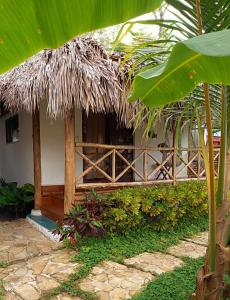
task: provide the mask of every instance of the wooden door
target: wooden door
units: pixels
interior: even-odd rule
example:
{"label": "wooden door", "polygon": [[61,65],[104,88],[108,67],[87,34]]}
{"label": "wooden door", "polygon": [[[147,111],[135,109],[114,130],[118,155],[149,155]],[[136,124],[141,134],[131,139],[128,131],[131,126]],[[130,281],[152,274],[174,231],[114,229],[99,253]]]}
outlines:
{"label": "wooden door", "polygon": [[[87,115],[83,112],[83,142],[86,143],[109,144],[112,145],[133,145],[133,139],[132,130],[131,130],[119,125],[114,114],[95,114],[91,112]],[[89,147],[84,147],[83,153],[90,159],[94,162],[101,158],[104,154],[108,152],[108,149]],[[101,174],[98,170],[94,169],[84,177],[84,182],[105,182],[107,181],[103,174]],[[98,165],[101,169],[111,176],[112,174],[112,162],[111,155]],[[116,176],[122,172],[128,165],[120,158],[116,156]],[[133,173],[131,169],[121,177],[119,181],[133,181]],[[121,153],[130,163],[133,159],[133,150],[126,150]],[[83,166],[83,170],[87,169],[90,165],[84,161]]]}
{"label": "wooden door", "polygon": [[[110,140],[110,144],[115,145],[133,145],[133,130],[125,127],[118,123],[115,115],[111,115],[113,116],[107,116],[107,118],[109,118],[108,122],[108,127]],[[127,166],[127,165],[124,160],[117,156],[116,157],[116,176],[118,176]],[[119,180],[119,181],[123,182],[127,181],[128,182],[133,181],[133,172],[130,168]],[[125,159],[129,162],[131,163],[133,160],[133,150],[122,150],[120,152]]]}
{"label": "wooden door", "polygon": [[[87,116],[84,112],[83,117],[83,142],[88,143],[105,144],[106,119],[104,114],[94,114],[90,112]],[[101,148],[88,147],[83,148],[83,152],[91,161],[95,162],[103,156],[107,151]],[[102,173],[95,169],[94,169],[84,177],[84,182],[94,182],[98,181],[100,182],[106,180]],[[108,174],[109,168],[109,164],[108,159],[103,160],[98,166]],[[84,161],[83,164],[83,170],[87,169],[91,165]]]}

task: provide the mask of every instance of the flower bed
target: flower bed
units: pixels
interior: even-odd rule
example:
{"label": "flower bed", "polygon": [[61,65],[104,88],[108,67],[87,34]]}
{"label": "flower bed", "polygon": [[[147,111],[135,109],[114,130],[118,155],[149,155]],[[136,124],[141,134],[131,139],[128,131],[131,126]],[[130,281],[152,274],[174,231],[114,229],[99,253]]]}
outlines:
{"label": "flower bed", "polygon": [[68,238],[72,244],[76,242],[78,235],[83,236],[102,236],[107,232],[111,233],[116,232],[127,233],[130,229],[142,226],[149,226],[158,231],[166,230],[174,227],[185,220],[193,220],[207,214],[208,206],[208,196],[206,183],[202,181],[191,181],[177,184],[176,186],[168,185],[161,185],[149,187],[127,188],[118,190],[114,192],[102,196],[93,191],[87,198],[85,202],[81,205],[77,204],[71,211],[69,215],[64,219],[64,223],[56,230],[63,238]]}

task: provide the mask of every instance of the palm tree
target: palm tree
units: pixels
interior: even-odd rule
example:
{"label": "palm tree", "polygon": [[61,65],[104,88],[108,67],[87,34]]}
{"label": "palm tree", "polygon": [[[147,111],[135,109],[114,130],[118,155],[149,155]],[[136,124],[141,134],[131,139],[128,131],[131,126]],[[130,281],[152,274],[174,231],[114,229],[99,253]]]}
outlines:
{"label": "palm tree", "polygon": [[[208,168],[209,172],[206,172],[209,184],[210,228],[210,233],[209,254],[205,265],[200,271],[198,275],[198,281],[196,299],[219,299],[220,295],[219,287],[222,283],[223,277],[223,254],[225,250],[222,246],[216,245],[216,204],[214,184],[214,169],[213,154],[212,131],[212,125],[211,104],[213,104],[210,95],[210,87],[206,82],[203,87],[205,114],[208,131],[209,140],[208,144],[209,150],[209,161]],[[203,0],[201,1],[183,0],[173,1],[169,0],[167,1],[173,8],[172,12],[180,21],[173,26],[183,32],[185,37],[192,37],[213,31],[229,28],[230,20],[230,5],[229,1],[209,1]],[[222,203],[217,215],[221,218],[217,225],[218,232],[217,239],[220,244],[225,245],[224,236],[228,222],[225,217],[228,215],[229,205],[223,198],[224,170],[225,164],[225,137],[227,132],[226,127],[226,103],[227,105],[225,87],[221,88],[221,98],[214,95],[215,103],[219,103],[222,107],[221,112],[221,131],[222,129],[220,172],[217,196],[217,200]],[[204,296],[204,292],[211,292],[212,296]],[[213,88],[215,94],[219,94],[219,89]],[[197,95],[198,90],[200,94],[200,89],[197,89],[194,94]],[[146,86],[148,91],[149,82]],[[165,110],[165,107],[161,112],[162,114]],[[152,115],[147,111],[148,116]],[[152,100],[148,97],[148,102]],[[152,88],[151,96],[154,91]],[[138,92],[133,94],[137,96]],[[209,272],[213,272],[210,276]],[[157,55],[154,52],[154,57]],[[216,265],[216,258],[218,263]],[[143,95],[143,89],[141,94]]]}

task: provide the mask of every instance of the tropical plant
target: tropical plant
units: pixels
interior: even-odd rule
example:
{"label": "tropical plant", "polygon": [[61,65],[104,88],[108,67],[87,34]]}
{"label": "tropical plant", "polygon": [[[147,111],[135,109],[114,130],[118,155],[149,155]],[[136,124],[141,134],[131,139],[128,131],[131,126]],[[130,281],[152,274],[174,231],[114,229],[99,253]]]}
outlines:
{"label": "tropical plant", "polygon": [[6,180],[1,179],[0,182],[0,209],[7,210],[8,210],[11,215],[14,213],[16,217],[21,216],[25,216],[32,209],[34,200],[34,186],[30,184],[25,184],[22,186],[20,188],[16,182],[12,182],[8,183],[4,181]]}
{"label": "tropical plant", "polygon": [[79,235],[80,236],[100,237],[105,234],[105,230],[102,221],[104,212],[106,208],[106,205],[98,195],[93,190],[87,197],[84,203],[73,206],[69,213],[65,216],[63,221],[54,232],[54,234],[60,234],[60,240],[67,240],[73,245],[77,243]]}
{"label": "tropical plant", "polygon": [[202,181],[198,182],[197,181],[179,183],[177,186],[169,185],[170,186],[160,185],[148,187],[125,188],[114,191],[102,196],[94,191],[89,194],[83,202],[75,205],[59,226],[53,233],[60,235],[61,240],[67,240],[73,245],[77,243],[79,238],[83,236],[94,237],[102,237],[106,232],[115,234],[117,233],[128,234],[131,229],[138,228],[149,227],[153,228],[157,231],[164,231],[182,224],[188,220],[197,220],[202,216],[207,215],[208,210],[207,201],[208,195],[206,182]]}
{"label": "tropical plant", "polygon": [[[213,34],[211,39],[206,41],[207,52],[204,54],[198,44],[196,46],[193,40],[190,41],[196,49],[190,46],[188,40],[187,49],[183,48],[183,42],[178,44],[174,47],[168,63],[156,63],[155,57],[157,57],[156,51],[152,53],[152,60],[156,65],[151,64],[140,69],[135,70],[134,91],[131,98],[135,100],[139,97],[153,108],[148,108],[142,107],[135,117],[137,126],[144,119],[146,127],[145,133],[148,133],[156,122],[163,117],[166,121],[165,123],[170,129],[175,130],[175,124],[177,121],[177,134],[185,123],[189,125],[190,131],[194,125],[199,127],[200,136],[200,140],[207,163],[208,159],[208,154],[202,138],[202,128],[204,123],[208,127],[209,143],[209,157],[213,158],[212,127],[212,123],[216,127],[221,127],[222,132],[218,188],[216,196],[214,190],[214,166],[213,159],[209,159],[209,164],[206,163],[206,174],[212,173],[208,177],[211,196],[210,207],[210,217],[211,237],[209,261],[211,270],[215,270],[216,264],[215,229],[216,225],[215,218],[215,210],[216,201],[221,204],[223,200],[224,182],[225,184],[225,196],[230,186],[230,180],[224,180],[225,170],[226,138],[227,132],[230,140],[229,131],[226,127],[226,116],[227,104],[225,88],[217,85],[211,86],[206,84],[202,85],[201,82],[206,81],[213,83],[228,83],[229,79],[219,74],[215,77],[212,72],[218,67],[219,72],[226,72],[228,70],[214,64],[220,63],[222,58],[228,60],[229,53],[223,53],[220,58],[217,48],[215,50],[215,39]],[[168,9],[172,8],[171,12],[177,20],[172,26],[181,34],[176,36],[178,40],[185,38],[190,38],[201,34],[229,28],[230,24],[230,2],[226,0],[219,1],[195,0],[166,0],[169,5]],[[226,175],[230,174],[230,157],[228,157],[228,166]],[[220,32],[216,35],[218,43],[223,33]],[[174,53],[176,49],[182,47],[180,52]],[[140,71],[142,80],[138,82]],[[151,61],[151,53],[149,53],[148,60]],[[217,52],[216,63],[213,59]],[[161,22],[161,26],[165,26],[165,21]],[[192,95],[186,95],[193,89]],[[184,101],[178,102],[178,99],[182,99],[185,97]],[[206,58],[213,60],[207,63]],[[152,69],[154,69],[154,74],[150,74]],[[225,39],[225,45],[229,41]],[[225,49],[229,52],[229,46]],[[203,75],[206,74],[203,78],[198,77]],[[179,89],[177,84],[182,85]],[[139,91],[137,96],[135,90]],[[171,104],[172,100],[177,102]],[[189,86],[184,85],[185,81]],[[175,87],[170,86],[171,82]],[[174,90],[177,95],[174,97]],[[209,64],[210,69],[206,68]],[[164,103],[164,96],[166,100]],[[223,37],[224,40],[227,36]],[[179,75],[180,79],[176,76]]]}
{"label": "tropical plant", "polygon": [[[164,124],[164,133],[167,140],[167,132],[170,131],[176,134],[176,143],[180,143],[181,133],[183,128],[189,129],[189,141],[193,142],[192,130],[197,127],[197,117],[198,115],[205,127],[204,98],[203,86],[197,85],[194,90],[181,101],[160,106],[154,107],[148,107],[137,101],[134,105],[134,118],[133,116],[134,129],[140,127],[144,127],[144,136],[149,137],[158,123]],[[183,39],[186,31],[182,31],[182,21],[174,20],[164,20],[164,11],[161,12],[161,19],[138,20],[136,22],[128,22],[121,27],[124,29],[131,24],[152,24],[153,31],[156,31],[155,26],[156,24],[160,25],[159,36],[149,35],[138,35],[129,28],[125,30],[125,34],[130,33],[134,35],[132,44],[127,45],[119,44],[118,50],[126,52],[124,62],[131,58],[133,63],[129,73],[131,77],[135,75],[140,71],[160,65],[166,61],[171,51],[172,47],[179,39]],[[212,115],[212,120],[214,128],[220,128],[221,102],[221,87],[216,85],[209,86]],[[123,36],[122,29],[115,42],[116,44]],[[175,7],[180,8],[180,5],[176,5],[177,1],[173,1],[175,14]],[[185,20],[184,29],[187,24]],[[166,5],[167,11],[170,9]],[[185,1],[182,2],[184,6]]]}
{"label": "tropical plant", "polygon": [[142,226],[149,226],[158,231],[164,231],[177,226],[187,220],[191,219],[196,220],[202,215],[206,215],[208,210],[207,203],[208,196],[206,183],[202,181],[198,182],[193,181],[189,182],[183,182],[175,186],[171,185],[167,186],[163,184],[155,186],[147,187],[128,188],[115,191],[107,195],[107,200],[111,205],[106,210],[103,220],[105,228],[110,232],[118,232],[127,233],[129,229]]}
{"label": "tropical plant", "polygon": [[0,53],[1,59],[0,72],[6,71],[15,65],[23,61],[37,52],[45,48],[55,48],[61,45],[77,35],[101,28],[124,22],[139,15],[149,12],[160,6],[163,0],[125,0],[93,0],[78,1],[72,0],[47,1],[45,0],[16,0],[12,1],[2,0],[0,8],[1,19],[0,28]]}
{"label": "tropical plant", "polygon": [[[144,71],[136,76],[133,87],[133,91],[131,99],[141,98],[146,104],[153,106],[165,104],[176,100],[185,97],[187,93],[191,91],[194,87],[202,82],[208,82],[216,84],[225,83],[223,84],[230,85],[230,78],[227,71],[230,65],[230,47],[229,42],[230,34],[230,30],[226,30],[190,39],[186,41],[180,42],[174,47],[167,63]],[[219,256],[219,264],[216,264],[216,241],[216,206],[214,184],[214,173],[213,150],[212,135],[211,116],[209,92],[207,83],[204,87],[206,114],[206,121],[208,129],[209,164],[207,169],[209,188],[210,224],[209,262],[203,270],[202,275],[207,275],[207,271],[215,273],[223,258]],[[202,24],[200,12],[199,1],[197,1],[197,7],[199,24]],[[197,299],[202,299],[204,296],[198,286]],[[226,221],[221,220],[222,226],[226,227]],[[213,292],[213,285],[211,285],[211,291]],[[214,293],[219,295],[219,290]],[[220,238],[218,242],[224,242]],[[206,277],[202,276],[202,281]],[[198,32],[202,33],[201,28]],[[217,273],[219,277],[221,273]],[[207,291],[209,290],[206,284]]]}

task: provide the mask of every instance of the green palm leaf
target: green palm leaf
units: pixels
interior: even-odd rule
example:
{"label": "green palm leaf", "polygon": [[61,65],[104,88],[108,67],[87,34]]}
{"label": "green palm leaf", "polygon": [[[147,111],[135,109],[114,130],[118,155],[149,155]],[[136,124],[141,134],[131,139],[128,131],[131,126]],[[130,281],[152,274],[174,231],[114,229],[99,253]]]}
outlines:
{"label": "green palm leaf", "polygon": [[214,84],[218,84],[223,83],[230,86],[230,77],[229,73],[230,65],[230,30],[225,30],[196,37],[179,43],[174,47],[167,63],[161,65],[138,74],[135,78],[133,85],[133,90],[130,99],[135,100],[139,98],[148,106],[157,106],[166,104],[183,98],[201,82],[206,82]]}
{"label": "green palm leaf", "polygon": [[57,47],[77,35],[100,28],[116,24],[121,23],[139,15],[149,12],[157,8],[164,0],[84,0],[12,0],[2,0],[0,7],[1,22],[0,23],[0,72],[3,72],[17,64],[44,48],[52,48]]}

